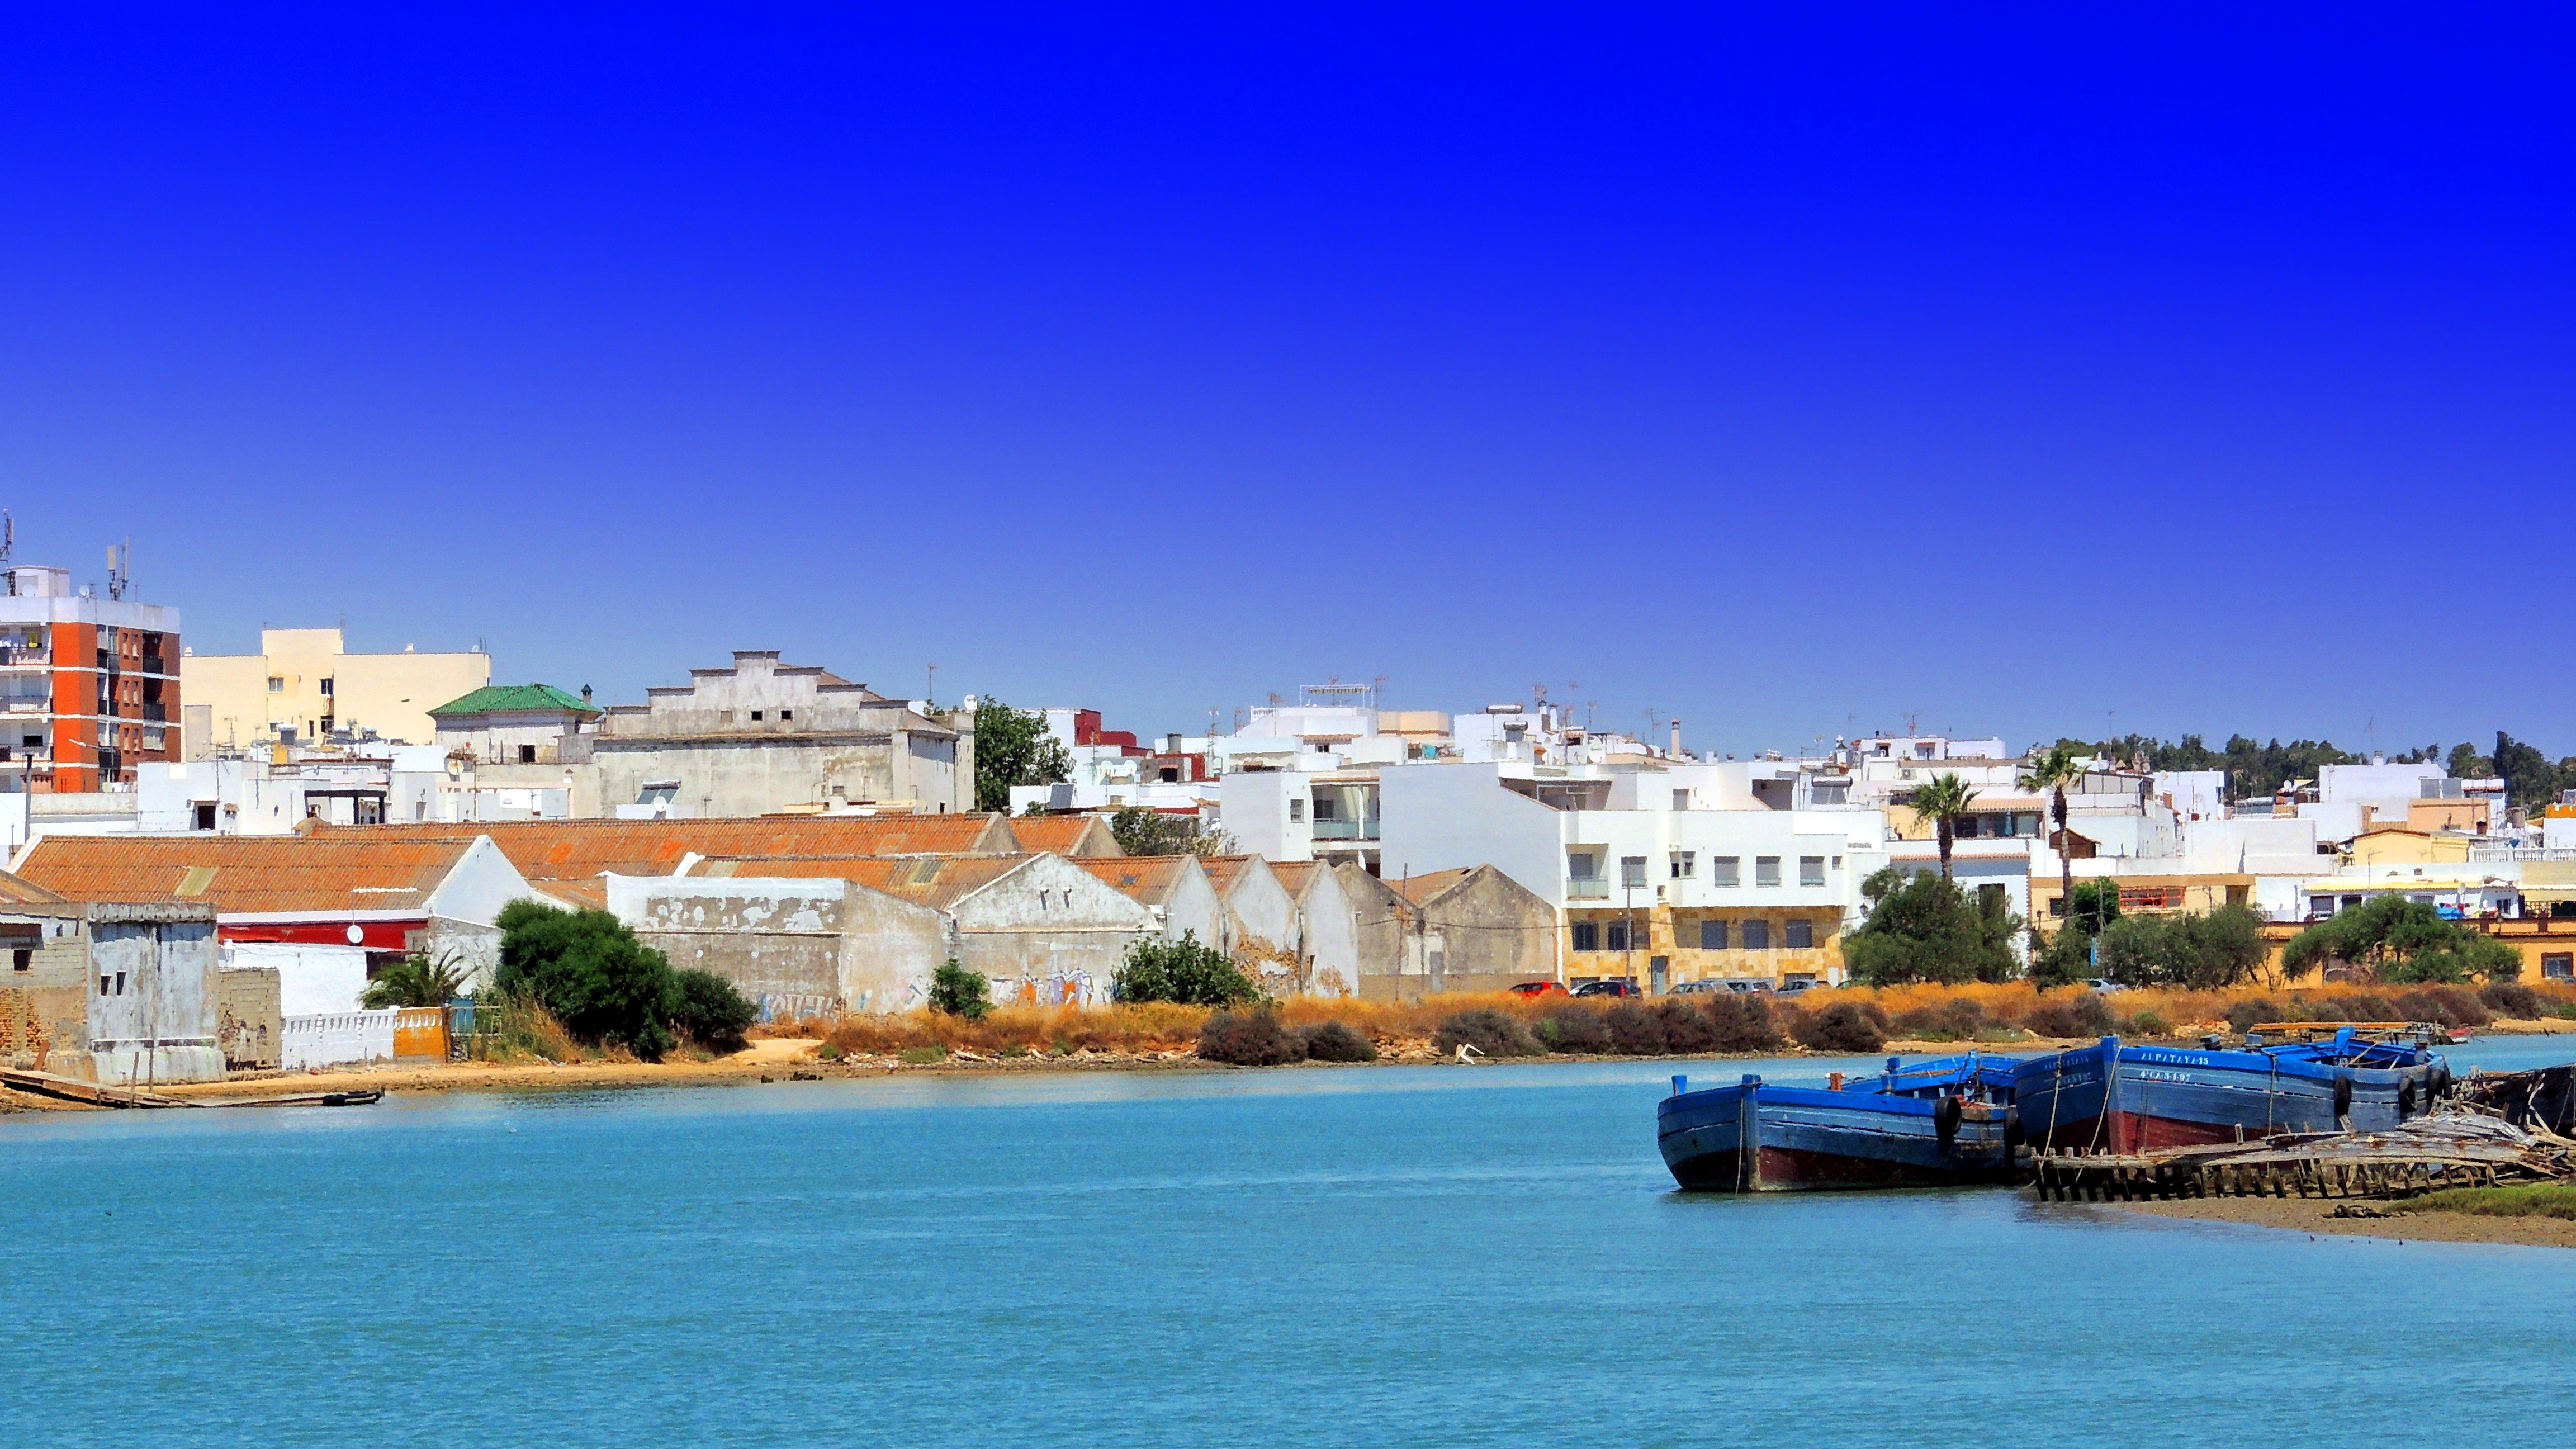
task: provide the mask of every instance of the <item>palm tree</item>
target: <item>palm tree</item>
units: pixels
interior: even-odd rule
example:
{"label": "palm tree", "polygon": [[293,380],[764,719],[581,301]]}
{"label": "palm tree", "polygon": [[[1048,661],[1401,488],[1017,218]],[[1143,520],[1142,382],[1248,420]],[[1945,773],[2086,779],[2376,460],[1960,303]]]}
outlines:
{"label": "palm tree", "polygon": [[2081,758],[2062,744],[2031,754],[2017,778],[2016,788],[2026,792],[2051,794],[2051,814],[2056,828],[2055,846],[2061,862],[2061,908],[2071,921],[2073,880],[2067,831],[2068,809],[2065,787],[2080,780],[2084,772]]}
{"label": "palm tree", "polygon": [[391,1007],[421,1008],[443,1006],[461,993],[469,974],[460,957],[452,952],[433,962],[424,955],[412,955],[385,969],[363,989],[361,1005],[369,1010]]}
{"label": "palm tree", "polygon": [[1968,815],[1978,792],[1971,788],[1955,773],[1945,773],[1914,789],[1904,801],[1920,819],[1932,821],[1936,829],[1941,873],[1945,879],[1950,877],[1956,823]]}

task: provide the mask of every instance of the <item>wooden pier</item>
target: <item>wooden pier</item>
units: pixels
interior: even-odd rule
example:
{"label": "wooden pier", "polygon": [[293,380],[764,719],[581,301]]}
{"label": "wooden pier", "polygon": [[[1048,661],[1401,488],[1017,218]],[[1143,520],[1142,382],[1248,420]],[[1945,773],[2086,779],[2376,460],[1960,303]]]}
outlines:
{"label": "wooden pier", "polygon": [[126,1109],[171,1109],[229,1107],[349,1106],[373,1104],[385,1095],[378,1089],[221,1098],[182,1098],[126,1087],[109,1086],[43,1072],[0,1068],[0,1086],[48,1098],[100,1107]]}
{"label": "wooden pier", "polygon": [[2047,1201],[2128,1201],[2189,1197],[2257,1196],[2335,1198],[2392,1198],[2443,1189],[2529,1181],[2562,1181],[2576,1176],[2576,1144],[2546,1131],[2530,1132],[2489,1113],[2450,1106],[2386,1132],[2281,1135],[2250,1141],[2129,1154],[2054,1152],[2032,1155],[2037,1196]]}

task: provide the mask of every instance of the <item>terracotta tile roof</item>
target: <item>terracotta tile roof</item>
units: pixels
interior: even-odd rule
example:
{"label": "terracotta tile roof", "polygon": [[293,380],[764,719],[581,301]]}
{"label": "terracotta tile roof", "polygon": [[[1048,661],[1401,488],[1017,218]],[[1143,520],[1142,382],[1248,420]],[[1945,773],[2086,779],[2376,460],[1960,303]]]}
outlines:
{"label": "terracotta tile roof", "polygon": [[709,857],[894,856],[1016,849],[1002,817],[986,814],[936,814],[924,816],[783,816],[643,821],[583,820],[324,827],[314,832],[316,839],[466,839],[488,834],[527,879],[580,879],[602,874],[669,875],[689,853]]}
{"label": "terracotta tile roof", "polygon": [[1312,860],[1299,862],[1269,862],[1270,868],[1293,898],[1302,895],[1315,873],[1326,868],[1321,863]]}
{"label": "terracotta tile roof", "polygon": [[1011,817],[1010,828],[1022,849],[1033,853],[1044,852],[1087,857],[1117,856],[1123,854],[1105,819],[1096,815],[1060,815],[1035,817]]}
{"label": "terracotta tile roof", "polygon": [[1457,884],[1479,867],[1432,872],[1383,882],[1415,904],[1425,904],[1433,897]]}
{"label": "terracotta tile roof", "polygon": [[548,880],[531,883],[538,894],[572,906],[603,910],[607,909],[607,887],[604,878],[594,878],[580,880]]}
{"label": "terracotta tile roof", "polygon": [[1029,864],[1035,857],[1023,854],[896,858],[843,856],[769,857],[702,861],[692,868],[693,877],[807,878],[842,879],[933,908],[946,909],[975,890]]}
{"label": "terracotta tile roof", "polygon": [[60,903],[64,897],[13,874],[0,871],[0,902],[31,904]]}
{"label": "terracotta tile roof", "polygon": [[90,902],[202,901],[221,913],[339,914],[355,911],[382,912],[421,908],[473,844],[472,838],[359,839],[288,836],[47,836],[31,845],[19,873],[32,884],[71,900]]}
{"label": "terracotta tile roof", "polygon": [[1200,863],[1220,895],[1229,891],[1246,863],[1255,857],[1249,855],[1207,856],[1200,858]]}
{"label": "terracotta tile roof", "polygon": [[1075,859],[1072,863],[1140,902],[1158,906],[1167,900],[1184,877],[1187,856],[1143,857]]}

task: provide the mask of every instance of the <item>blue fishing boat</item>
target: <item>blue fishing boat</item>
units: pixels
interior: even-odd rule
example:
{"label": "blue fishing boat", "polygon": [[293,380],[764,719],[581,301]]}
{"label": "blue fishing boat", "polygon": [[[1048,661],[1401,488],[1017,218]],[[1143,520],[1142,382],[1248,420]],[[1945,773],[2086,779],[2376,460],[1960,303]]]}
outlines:
{"label": "blue fishing boat", "polygon": [[1892,1056],[1883,1074],[1819,1089],[1768,1084],[1753,1074],[1732,1085],[1692,1091],[1684,1077],[1674,1077],[1674,1092],[1659,1105],[1658,1145],[1677,1183],[1686,1190],[1738,1192],[1949,1185],[2009,1181],[2019,1140],[2012,1095],[2018,1061],[1972,1053],[1904,1067]]}
{"label": "blue fishing boat", "polygon": [[2035,1147],[2129,1153],[2257,1138],[2280,1133],[2384,1130],[2420,1113],[2450,1088],[2449,1067],[2418,1040],[2371,1040],[2346,1027],[2329,1040],[2231,1049],[2129,1044],[2112,1035],[2090,1046],[2026,1060],[2017,1069],[2013,1091],[2023,1126]]}

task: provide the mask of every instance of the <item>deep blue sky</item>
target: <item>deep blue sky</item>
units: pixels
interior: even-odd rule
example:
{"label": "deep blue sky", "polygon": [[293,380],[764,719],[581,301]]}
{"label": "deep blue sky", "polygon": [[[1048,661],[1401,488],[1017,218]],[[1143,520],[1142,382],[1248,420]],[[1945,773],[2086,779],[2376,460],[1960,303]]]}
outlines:
{"label": "deep blue sky", "polygon": [[2513,732],[2576,752],[2567,552],[2576,443],[2569,37],[2553,18],[2167,7],[2101,14],[1911,6],[1604,14],[1432,6],[639,11],[448,6],[13,13],[0,23],[0,488],[23,558],[98,572],[105,542],[132,534],[144,596],[180,606],[199,651],[250,648],[260,623],[346,624],[359,648],[492,646],[497,672],[630,698],[740,647],[768,647],[906,693],[936,659],[943,692],[1102,706],[1122,725],[1178,730],[1305,682],[1386,675],[1388,704],[1464,708],[1578,680],[1606,726],[1681,711],[1692,743],[1742,751],[1920,719],[1964,732],[2248,731],[2400,746]]}

